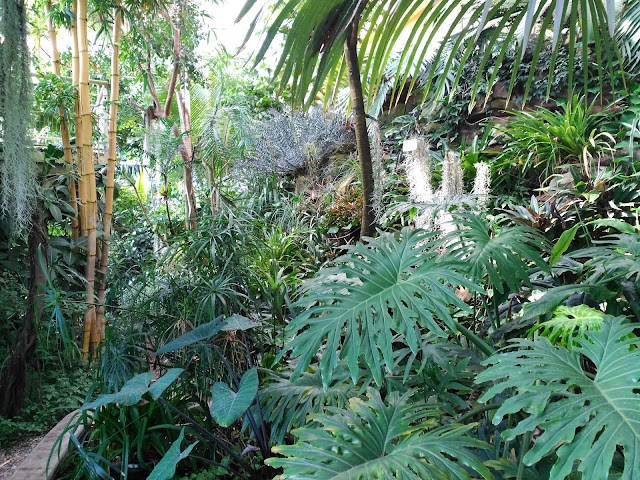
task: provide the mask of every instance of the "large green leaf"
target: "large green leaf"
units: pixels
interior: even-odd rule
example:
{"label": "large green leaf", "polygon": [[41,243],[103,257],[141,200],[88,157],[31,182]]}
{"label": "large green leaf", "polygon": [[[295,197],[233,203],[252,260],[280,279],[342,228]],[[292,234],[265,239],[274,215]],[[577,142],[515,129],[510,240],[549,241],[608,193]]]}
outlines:
{"label": "large green leaf", "polygon": [[487,444],[466,434],[474,425],[465,426],[453,424],[437,426],[442,413],[435,405],[416,402],[408,395],[401,396],[395,391],[383,402],[378,391],[369,388],[367,400],[351,398],[348,409],[332,408],[329,415],[312,415],[312,419],[322,427],[302,428],[292,431],[298,440],[295,444],[275,447],[274,451],[287,457],[266,459],[266,463],[275,467],[284,467],[283,479],[353,479],[392,478],[412,480],[429,479],[472,479],[468,469],[476,472],[486,479],[493,479],[492,475],[472,449],[490,449]]}
{"label": "large green leaf", "polygon": [[[640,378],[640,350],[636,348],[638,340],[633,333],[640,325],[626,323],[624,317],[606,317],[599,331],[586,330],[584,337],[575,339],[576,347],[571,350],[554,346],[545,338],[534,341],[520,339],[512,342],[515,350],[495,355],[488,360],[489,368],[477,377],[478,383],[495,382],[479,400],[485,402],[498,395],[515,389],[514,395],[504,401],[492,420],[496,425],[507,415],[525,411],[529,415],[513,428],[504,432],[503,437],[508,440],[524,433],[538,429],[543,432],[523,459],[528,466],[536,463],[544,456],[554,452],[558,455],[551,472],[551,479],[564,479],[571,473],[576,462],[585,479],[603,480],[608,478],[614,456],[620,454],[624,456],[624,479],[637,478],[640,466],[640,396],[637,392]],[[588,359],[589,363],[582,361],[582,355]]]}
{"label": "large green leaf", "polygon": [[177,465],[182,459],[187,458],[191,451],[196,445],[197,441],[191,444],[183,451],[181,451],[181,444],[184,438],[184,427],[183,427],[177,440],[172,444],[170,448],[148,476],[146,480],[169,480],[174,477]]}
{"label": "large green leaf", "polygon": [[492,226],[480,215],[471,213],[455,215],[454,220],[458,228],[447,236],[447,251],[462,261],[465,269],[476,281],[482,282],[486,277],[497,292],[504,293],[505,286],[512,291],[518,291],[524,284],[530,285],[529,274],[530,264],[534,264],[544,270],[548,270],[548,266],[539,253],[546,249],[546,243],[543,237],[534,229],[521,225],[508,226],[501,221]]}
{"label": "large green leaf", "polygon": [[337,266],[321,270],[317,276],[307,287],[307,292],[297,305],[307,308],[292,321],[286,330],[290,339],[280,357],[290,354],[299,360],[291,380],[305,371],[317,353],[321,350],[320,366],[324,388],[328,388],[333,372],[340,358],[346,358],[354,383],[359,373],[361,360],[366,363],[377,384],[381,384],[386,366],[393,365],[393,347],[394,337],[397,333],[413,353],[418,353],[423,328],[442,336],[447,336],[441,325],[456,332],[456,321],[452,318],[450,309],[469,309],[456,295],[453,287],[464,286],[475,292],[479,288],[457,272],[455,264],[441,260],[435,250],[432,233],[404,228],[398,237],[385,233],[375,239],[349,247],[349,253],[336,260]]}
{"label": "large green leaf", "polygon": [[187,333],[182,335],[170,342],[169,342],[156,351],[156,355],[172,352],[200,342],[207,341],[221,331],[224,325],[224,322],[221,315],[215,319],[209,322],[199,326]]}
{"label": "large green leaf", "polygon": [[210,411],[213,418],[218,424],[224,427],[228,427],[247,411],[253,402],[257,393],[259,380],[256,367],[244,373],[239,385],[237,393],[228,385],[223,382],[217,382],[213,385],[212,392],[212,402],[210,407]]}
{"label": "large green leaf", "polygon": [[95,401],[84,404],[81,408],[83,410],[95,409],[108,404],[115,403],[125,406],[132,406],[139,402],[144,394],[149,390],[149,386],[154,376],[153,372],[145,372],[134,377],[126,382],[120,391],[112,394],[105,394],[99,395]]}

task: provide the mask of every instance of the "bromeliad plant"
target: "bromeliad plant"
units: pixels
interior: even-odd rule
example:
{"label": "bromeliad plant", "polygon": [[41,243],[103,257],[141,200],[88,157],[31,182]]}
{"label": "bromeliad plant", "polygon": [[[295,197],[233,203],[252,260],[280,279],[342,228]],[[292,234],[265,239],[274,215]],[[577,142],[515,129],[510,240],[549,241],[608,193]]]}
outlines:
{"label": "bromeliad plant", "polygon": [[497,168],[509,170],[516,167],[523,179],[529,177],[534,178],[533,182],[539,184],[544,182],[562,166],[576,164],[585,178],[590,178],[596,171],[604,157],[613,156],[616,140],[611,134],[603,130],[603,123],[608,119],[604,113],[592,113],[593,104],[585,107],[585,99],[574,95],[559,112],[541,108],[533,112],[520,111],[510,112],[513,117],[510,122],[498,130],[505,136],[503,152],[496,163]]}

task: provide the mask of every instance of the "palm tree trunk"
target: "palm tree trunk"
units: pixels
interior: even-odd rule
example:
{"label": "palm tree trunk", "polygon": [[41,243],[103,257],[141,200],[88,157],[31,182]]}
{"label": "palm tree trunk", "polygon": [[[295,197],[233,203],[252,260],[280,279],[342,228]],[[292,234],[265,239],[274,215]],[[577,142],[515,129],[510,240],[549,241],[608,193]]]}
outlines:
{"label": "palm tree trunk", "polygon": [[103,220],[103,237],[100,262],[97,302],[96,320],[100,341],[104,341],[105,333],[105,319],[104,315],[105,309],[106,276],[107,272],[110,238],[112,226],[115,179],[115,171],[117,160],[116,150],[117,146],[117,119],[120,83],[119,78],[119,42],[121,34],[121,21],[119,13],[116,9],[114,13],[113,36],[113,49],[111,63],[110,107],[109,116],[107,157],[107,176],[105,190],[105,202]]}
{"label": "palm tree trunk", "polygon": [[82,349],[83,358],[87,359],[90,352],[96,352],[99,341],[99,337],[95,320],[96,316],[95,280],[97,245],[97,197],[92,138],[92,122],[90,104],[89,75],[88,31],[87,20],[87,0],[78,0],[77,7],[77,35],[78,43],[79,107],[81,123],[81,150],[79,159],[81,184],[80,193],[83,232],[86,236],[85,299],[87,306],[84,316],[84,323]]}
{"label": "palm tree trunk", "polygon": [[41,249],[44,253],[42,257],[46,263],[47,237],[47,229],[43,205],[38,205],[32,215],[32,220],[28,243],[28,258],[30,274],[30,284],[26,312],[23,325],[19,333],[14,349],[3,370],[3,375],[0,379],[0,416],[13,417],[18,413],[24,402],[26,383],[26,378],[29,362],[35,351],[37,340],[37,333],[36,328],[40,321],[44,301],[43,296],[46,279],[44,271],[46,264],[41,264],[38,253]]}
{"label": "palm tree trunk", "polygon": [[191,231],[196,229],[196,197],[193,182],[193,149],[191,135],[191,115],[189,91],[186,86],[182,86],[176,93],[180,119],[181,129],[179,142],[179,149],[183,159],[184,171],[184,180],[185,186],[188,227]]}
{"label": "palm tree trunk", "polygon": [[371,149],[367,131],[362,85],[357,50],[359,21],[364,5],[364,1],[354,17],[344,45],[344,55],[347,68],[354,127],[355,131],[358,159],[361,170],[363,193],[363,207],[361,221],[360,237],[373,236],[375,232],[375,216],[373,203],[374,189],[374,184]]}
{"label": "palm tree trunk", "polygon": [[[59,108],[60,121],[60,128],[61,138],[63,146],[64,158],[71,170],[67,179],[70,202],[74,211],[71,224],[72,228],[72,239],[76,241],[79,236],[78,210],[75,174],[76,169],[71,147],[68,118],[62,107]],[[45,11],[47,18],[47,26],[52,52],[52,59],[54,74],[61,77],[61,63],[60,56],[57,44],[57,35],[51,15],[52,4],[51,0],[49,0],[45,7]]]}

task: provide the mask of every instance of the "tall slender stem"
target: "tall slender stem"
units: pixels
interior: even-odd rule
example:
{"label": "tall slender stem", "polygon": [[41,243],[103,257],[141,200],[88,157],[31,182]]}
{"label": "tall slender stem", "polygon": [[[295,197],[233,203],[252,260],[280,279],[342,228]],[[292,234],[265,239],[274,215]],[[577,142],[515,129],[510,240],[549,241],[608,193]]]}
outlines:
{"label": "tall slender stem", "polygon": [[373,207],[374,185],[371,149],[367,131],[363,92],[358,58],[357,49],[359,22],[362,11],[366,2],[362,2],[354,17],[344,45],[344,55],[348,73],[353,120],[356,138],[357,153],[362,176],[363,202],[360,236],[373,236],[375,232],[375,215]]}
{"label": "tall slender stem", "polygon": [[113,48],[111,62],[111,75],[108,137],[107,158],[107,176],[105,188],[105,201],[103,221],[103,236],[100,263],[97,301],[98,303],[96,319],[100,341],[104,341],[105,333],[105,307],[104,307],[109,250],[112,227],[115,181],[115,172],[117,161],[117,119],[120,83],[119,44],[121,33],[121,19],[118,11],[114,8],[113,39]]}

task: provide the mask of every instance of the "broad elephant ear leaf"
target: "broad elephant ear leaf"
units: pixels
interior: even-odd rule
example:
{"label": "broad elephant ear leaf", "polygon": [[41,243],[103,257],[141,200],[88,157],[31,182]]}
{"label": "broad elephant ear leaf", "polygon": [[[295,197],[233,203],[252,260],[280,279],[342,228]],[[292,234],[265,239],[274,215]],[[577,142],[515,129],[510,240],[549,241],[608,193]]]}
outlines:
{"label": "broad elephant ear leaf", "polygon": [[368,399],[352,398],[348,409],[332,408],[329,415],[311,415],[312,420],[319,423],[321,427],[301,428],[293,431],[298,441],[293,445],[283,445],[272,449],[286,458],[269,458],[266,463],[275,467],[283,467],[284,472],[281,478],[343,479],[392,478],[417,480],[432,478],[471,479],[470,470],[489,480],[494,478],[473,450],[490,448],[487,444],[466,434],[475,426],[451,424],[437,427],[437,421],[443,414],[435,405],[413,401],[409,394],[401,396],[395,391],[383,402],[378,391],[369,388]]}
{"label": "broad elephant ear leaf", "polygon": [[306,309],[290,323],[287,329],[289,341],[279,357],[289,354],[299,362],[291,377],[292,381],[305,371],[317,353],[322,349],[320,367],[324,390],[328,388],[331,378],[340,358],[346,359],[354,384],[360,371],[360,361],[365,361],[377,384],[382,384],[385,366],[393,364],[393,345],[395,336],[400,335],[414,354],[418,352],[422,333],[426,329],[440,336],[446,335],[441,325],[456,332],[457,324],[451,315],[450,309],[469,309],[455,294],[454,287],[462,286],[478,292],[478,287],[456,271],[456,264],[442,260],[436,251],[432,233],[405,228],[398,237],[387,233],[349,248],[349,253],[339,258],[335,267],[321,270],[297,305]]}
{"label": "broad elephant ear leaf", "polygon": [[217,382],[213,385],[212,392],[212,402],[210,407],[210,411],[213,418],[220,426],[227,427],[229,426],[244,414],[254,401],[257,392],[259,381],[256,367],[245,373],[240,382],[237,393],[225,382]]}
{"label": "broad elephant ear leaf", "polygon": [[[479,400],[485,402],[497,395],[515,388],[515,394],[503,402],[492,420],[496,425],[507,415],[524,411],[530,415],[502,436],[508,440],[537,428],[543,431],[523,460],[528,465],[532,465],[548,454],[555,452],[557,459],[551,471],[551,479],[564,479],[572,472],[575,462],[579,462],[578,470],[584,473],[585,478],[608,479],[615,453],[621,451],[624,456],[623,478],[634,478],[640,467],[640,396],[637,392],[640,378],[640,349],[635,348],[639,339],[632,333],[640,325],[625,323],[626,318],[606,316],[599,331],[586,330],[584,337],[575,338],[576,347],[571,350],[554,346],[545,338],[534,341],[520,339],[512,341],[517,350],[498,354],[488,359],[489,368],[478,376],[477,382],[495,382]],[[595,375],[586,370],[582,355],[588,359],[596,371]]]}

